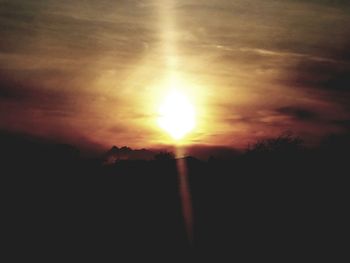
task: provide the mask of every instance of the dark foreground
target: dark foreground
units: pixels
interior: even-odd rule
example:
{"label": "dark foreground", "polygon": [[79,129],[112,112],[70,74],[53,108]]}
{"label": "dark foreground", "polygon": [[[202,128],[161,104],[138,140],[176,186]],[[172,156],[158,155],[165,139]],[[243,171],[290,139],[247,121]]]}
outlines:
{"label": "dark foreground", "polygon": [[253,151],[226,161],[211,159],[203,162],[193,158],[186,158],[194,209],[194,241],[192,245],[188,244],[181,211],[176,164],[176,160],[138,161],[125,161],[104,167],[99,159],[81,159],[75,149],[65,145],[53,145],[37,143],[21,138],[3,137],[1,139],[1,175],[3,199],[2,207],[4,250],[8,252],[13,262],[18,262],[19,258],[39,262],[82,262],[88,260],[94,262],[183,262],[312,262],[320,259],[337,263],[346,247],[344,227],[347,223],[345,218],[348,208],[346,179],[349,175],[348,148],[333,144],[314,150],[280,148],[269,151]]}

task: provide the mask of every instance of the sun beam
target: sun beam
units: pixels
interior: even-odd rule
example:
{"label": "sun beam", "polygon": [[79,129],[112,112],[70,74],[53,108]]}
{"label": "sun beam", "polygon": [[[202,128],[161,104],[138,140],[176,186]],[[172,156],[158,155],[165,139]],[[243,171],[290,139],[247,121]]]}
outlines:
{"label": "sun beam", "polygon": [[185,94],[177,90],[171,90],[165,98],[159,108],[159,114],[158,123],[159,127],[165,130],[172,138],[176,140],[180,140],[187,134],[195,128],[196,122],[196,118],[195,109]]}

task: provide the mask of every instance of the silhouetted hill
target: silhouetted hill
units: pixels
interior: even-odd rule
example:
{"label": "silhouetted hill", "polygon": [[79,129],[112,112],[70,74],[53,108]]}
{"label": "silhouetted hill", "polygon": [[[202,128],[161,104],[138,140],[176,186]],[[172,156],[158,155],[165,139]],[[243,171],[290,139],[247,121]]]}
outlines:
{"label": "silhouetted hill", "polygon": [[150,150],[142,149],[137,149],[135,150],[125,146],[118,148],[117,146],[113,146],[112,148],[105,153],[103,157],[105,161],[105,163],[109,164],[114,163],[117,161],[124,160],[149,160],[154,159],[155,154],[157,153]]}
{"label": "silhouetted hill", "polygon": [[[142,255],[143,259],[161,262],[223,262],[227,260],[242,262],[265,260],[272,262],[299,261],[299,259],[336,261],[341,254],[343,232],[346,226],[347,182],[349,174],[347,139],[345,135],[329,138],[319,148],[309,149],[303,146],[297,138],[283,136],[257,142],[247,151],[232,158],[221,158],[199,159],[189,156],[178,160],[164,152],[155,159],[152,150],[134,150],[128,147],[112,147],[105,155],[120,158],[111,165],[103,165],[104,159],[89,159],[81,157],[77,148],[69,145],[54,143],[29,137],[2,133],[0,137],[1,149],[1,184],[4,188],[3,225],[9,232],[2,234],[11,248],[24,254],[28,257],[64,259],[71,258],[100,261],[123,261],[123,256],[127,255],[130,262],[139,262],[135,257]],[[194,242],[191,247],[187,241],[179,193],[179,161],[183,164],[188,175],[194,211]]]}
{"label": "silhouetted hill", "polygon": [[27,162],[39,162],[41,163],[46,160],[55,160],[60,161],[77,160],[80,155],[80,151],[75,147],[71,145],[59,143],[55,143],[50,141],[35,137],[23,135],[6,133],[7,132],[0,132],[0,142],[1,146],[0,151],[0,155],[2,160],[14,161],[19,164]]}
{"label": "silhouetted hill", "polygon": [[82,157],[90,157],[88,158],[99,156],[101,153],[101,149],[96,145],[91,145],[89,144],[84,147],[81,147],[77,145],[68,143],[64,141],[60,140],[49,139],[37,136],[27,134],[17,133],[13,133],[5,131],[0,131],[0,141],[1,147],[0,152],[4,157],[8,154],[16,156],[20,159],[25,159],[25,157],[34,157],[37,155],[43,155],[47,157],[51,154],[57,155],[60,151],[63,155],[65,151],[71,152],[67,155],[75,155],[76,158],[78,155]]}

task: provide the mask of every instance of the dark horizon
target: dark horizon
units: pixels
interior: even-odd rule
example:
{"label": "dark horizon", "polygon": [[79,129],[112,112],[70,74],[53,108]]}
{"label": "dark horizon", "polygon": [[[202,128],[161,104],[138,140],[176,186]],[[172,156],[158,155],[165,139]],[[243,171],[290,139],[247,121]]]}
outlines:
{"label": "dark horizon", "polygon": [[[172,145],[165,145],[154,148],[132,148],[127,145],[117,144],[112,145],[108,148],[100,145],[85,143],[84,144],[52,139],[44,138],[37,136],[33,136],[29,134],[8,132],[9,131],[0,131],[1,142],[8,141],[10,142],[18,140],[20,142],[47,145],[66,145],[75,148],[79,153],[81,157],[92,158],[101,158],[105,156],[115,148],[120,149],[127,148],[129,158],[124,158],[133,160],[142,159],[149,160],[153,159],[156,154],[164,152],[175,154],[176,150],[176,146]],[[188,146],[181,146],[185,151],[183,156],[191,156],[202,160],[206,160],[212,157],[220,159],[231,159],[243,154],[248,151],[250,147],[254,146],[260,142],[285,136],[289,136],[297,138],[301,140],[301,144],[305,149],[316,150],[327,145],[330,141],[334,144],[334,147],[343,148],[350,147],[350,133],[335,134],[331,134],[323,139],[318,145],[307,145],[301,138],[289,131],[277,136],[255,141],[244,148],[237,148],[225,146],[219,146],[200,144]]]}
{"label": "dark horizon", "polygon": [[[1,179],[4,187],[5,203],[3,214],[7,252],[11,251],[12,258],[20,259],[25,252],[25,258],[42,259],[62,259],[73,256],[79,260],[122,261],[127,257],[130,262],[139,262],[139,257],[155,262],[198,263],[208,258],[238,261],[246,259],[250,262],[264,259],[276,262],[295,260],[302,258],[336,260],[343,257],[343,235],[346,223],[347,191],[349,172],[348,157],[350,153],[350,137],[332,137],[321,147],[312,149],[303,147],[301,141],[296,137],[284,135],[279,137],[261,141],[236,158],[211,158],[204,160],[193,158],[177,159],[169,153],[161,153],[150,161],[132,160],[117,161],[106,164],[103,158],[94,159],[81,157],[77,149],[68,145],[56,145],[19,139],[11,140],[7,137],[0,136]],[[180,182],[181,172],[185,171],[188,181],[187,189],[191,197],[183,199],[192,206],[189,226],[183,211],[182,188]],[[125,147],[114,151],[133,151]],[[189,231],[192,242],[188,241]]]}

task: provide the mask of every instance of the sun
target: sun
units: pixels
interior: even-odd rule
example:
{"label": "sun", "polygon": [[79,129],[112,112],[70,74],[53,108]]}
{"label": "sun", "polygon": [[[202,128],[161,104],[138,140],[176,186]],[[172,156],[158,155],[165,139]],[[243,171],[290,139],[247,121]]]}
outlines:
{"label": "sun", "polygon": [[194,129],[196,124],[196,116],[195,109],[188,98],[185,94],[177,90],[171,90],[167,95],[164,100],[161,104],[159,108],[159,112],[158,123],[159,127],[166,131],[173,139],[177,140],[181,140],[183,137]]}

